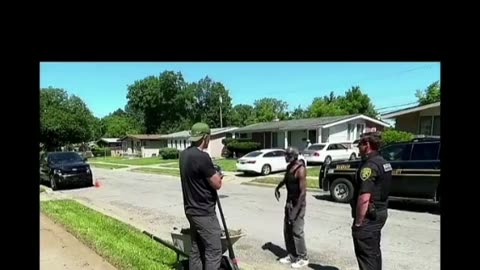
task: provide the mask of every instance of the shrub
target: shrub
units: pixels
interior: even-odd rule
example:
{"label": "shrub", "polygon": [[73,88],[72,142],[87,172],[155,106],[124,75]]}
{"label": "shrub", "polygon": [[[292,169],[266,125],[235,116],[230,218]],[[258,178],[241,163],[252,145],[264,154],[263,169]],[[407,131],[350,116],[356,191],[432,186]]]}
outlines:
{"label": "shrub", "polygon": [[92,152],[93,156],[98,157],[111,156],[111,149],[108,147],[104,147],[102,148],[98,148],[92,149]]}
{"label": "shrub", "polygon": [[163,160],[164,159],[177,159],[179,154],[179,151],[177,149],[173,148],[163,148],[159,150],[159,153]]}
{"label": "shrub", "polygon": [[261,148],[261,144],[256,142],[248,141],[243,141],[231,140],[227,145],[227,147],[228,151],[233,152],[231,153],[235,152],[237,156],[242,156],[247,153],[253,151],[257,150]]}
{"label": "shrub", "polygon": [[395,142],[408,141],[412,140],[414,138],[414,134],[408,132],[400,131],[393,129],[389,129],[382,132],[382,137],[383,145],[384,145]]}

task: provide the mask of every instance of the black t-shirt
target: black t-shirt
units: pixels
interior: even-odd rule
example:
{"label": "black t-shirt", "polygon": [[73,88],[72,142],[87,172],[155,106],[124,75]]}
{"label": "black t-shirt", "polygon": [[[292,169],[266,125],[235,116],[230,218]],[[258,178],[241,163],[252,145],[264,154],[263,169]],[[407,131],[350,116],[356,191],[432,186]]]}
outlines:
{"label": "black t-shirt", "polygon": [[213,163],[210,157],[207,153],[203,152],[194,146],[191,146],[180,153],[179,161],[182,189],[185,213],[192,216],[201,215],[216,215],[215,208],[217,197],[217,191],[211,187],[208,179],[216,173]]}

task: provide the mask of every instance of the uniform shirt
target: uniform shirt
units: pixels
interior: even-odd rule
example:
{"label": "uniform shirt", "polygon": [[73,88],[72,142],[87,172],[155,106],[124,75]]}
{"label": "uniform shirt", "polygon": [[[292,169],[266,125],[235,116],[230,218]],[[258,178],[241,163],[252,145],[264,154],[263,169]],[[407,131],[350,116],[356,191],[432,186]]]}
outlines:
{"label": "uniform shirt", "polygon": [[194,146],[190,146],[190,147],[182,151],[179,158],[180,173],[184,205],[185,212],[187,215],[198,216],[198,215],[207,216],[216,215],[215,208],[217,197],[217,191],[213,188],[211,186],[208,179],[216,173],[213,163],[209,155]]}
{"label": "uniform shirt", "polygon": [[372,194],[371,198],[375,203],[380,202],[383,204],[380,208],[386,207],[385,203],[388,198],[390,187],[392,169],[390,163],[386,162],[377,152],[372,152],[360,166],[356,178],[357,182],[355,190],[354,196],[351,202],[352,210],[352,214],[353,218],[355,215],[357,199],[361,194],[368,193]]}

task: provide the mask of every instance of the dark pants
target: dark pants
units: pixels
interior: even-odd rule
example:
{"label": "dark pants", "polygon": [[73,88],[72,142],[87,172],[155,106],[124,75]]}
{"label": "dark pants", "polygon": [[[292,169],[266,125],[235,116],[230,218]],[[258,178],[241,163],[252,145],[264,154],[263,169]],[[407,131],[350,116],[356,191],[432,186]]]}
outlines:
{"label": "dark pants", "polygon": [[187,216],[190,226],[192,245],[189,258],[189,270],[202,270],[219,269],[220,267],[222,256],[221,235],[222,231],[216,215],[210,216]]}
{"label": "dark pants", "polygon": [[365,224],[360,227],[352,226],[352,233],[355,252],[359,267],[360,270],[382,270],[382,258],[380,246],[381,238],[381,231],[387,219],[388,215],[387,210],[377,211],[377,216],[376,220],[367,220]]}
{"label": "dark pants", "polygon": [[307,251],[305,242],[304,227],[305,205],[301,208],[299,213],[292,223],[289,222],[290,216],[291,206],[287,205],[285,208],[284,229],[284,238],[287,251],[291,256],[303,258],[307,259]]}

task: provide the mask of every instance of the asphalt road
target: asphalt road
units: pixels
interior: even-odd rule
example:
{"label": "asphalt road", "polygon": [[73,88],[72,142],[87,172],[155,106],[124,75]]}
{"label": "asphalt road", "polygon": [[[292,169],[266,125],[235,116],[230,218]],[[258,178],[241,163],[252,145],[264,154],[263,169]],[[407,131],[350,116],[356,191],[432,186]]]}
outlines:
{"label": "asphalt road", "polygon": [[[179,178],[175,177],[93,168],[94,175],[103,185],[99,188],[72,189],[56,192],[53,196],[74,197],[97,209],[155,234],[162,238],[171,240],[170,231],[174,226],[181,227],[188,224],[183,212],[183,205]],[[227,178],[220,193],[227,224],[230,229],[242,229],[246,236],[233,245],[241,264],[251,269],[290,269],[276,262],[277,257],[285,252],[282,230],[284,198],[286,194],[283,188],[281,202],[277,202],[274,197],[273,188],[239,185],[236,178]],[[430,211],[430,205],[394,202],[394,209],[389,209],[389,218],[382,232],[383,269],[410,269],[429,270],[440,269],[440,216]],[[326,270],[341,269],[358,269],[354,254],[351,233],[350,205],[329,202],[325,193],[309,192],[307,196],[307,209],[305,231],[310,263],[309,268]]]}

